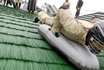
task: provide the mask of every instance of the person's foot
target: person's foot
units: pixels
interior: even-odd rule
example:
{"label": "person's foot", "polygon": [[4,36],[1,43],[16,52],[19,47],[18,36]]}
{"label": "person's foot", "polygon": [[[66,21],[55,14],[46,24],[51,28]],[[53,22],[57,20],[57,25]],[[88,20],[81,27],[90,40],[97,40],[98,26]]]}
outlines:
{"label": "person's foot", "polygon": [[34,13],[34,11],[31,12]]}

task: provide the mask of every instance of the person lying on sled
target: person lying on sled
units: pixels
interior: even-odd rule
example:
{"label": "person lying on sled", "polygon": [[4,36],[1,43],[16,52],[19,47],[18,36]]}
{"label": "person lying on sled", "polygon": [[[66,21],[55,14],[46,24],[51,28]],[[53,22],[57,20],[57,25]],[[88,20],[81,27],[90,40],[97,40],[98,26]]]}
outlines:
{"label": "person lying on sled", "polygon": [[60,32],[61,33],[66,37],[71,40],[73,40],[80,43],[81,44],[85,44],[86,37],[89,27],[90,29],[93,25],[86,21],[80,20],[75,19],[70,10],[69,7],[65,6],[62,7],[64,8],[59,9],[57,12],[57,13],[55,17],[50,17],[46,14],[47,13],[41,12],[38,13],[38,17],[42,23],[48,24],[48,25],[52,26],[51,30],[54,34],[58,34]]}
{"label": "person lying on sled", "polygon": [[59,33],[61,33],[66,37],[69,39],[77,42],[84,45],[86,41],[86,37],[89,30],[89,29],[93,27],[93,24],[92,24],[88,22],[83,20],[79,20],[75,18],[74,17],[72,14],[70,8],[69,10],[69,6],[65,5],[67,6],[64,6],[58,10],[55,17],[51,17],[49,16],[44,12],[40,12],[38,13],[38,17],[42,23],[48,24],[48,25],[52,26],[51,31],[56,35]]}
{"label": "person lying on sled", "polygon": [[[83,20],[79,20],[75,18],[74,17],[71,12],[71,11],[68,6],[61,6],[61,7],[57,12],[56,16],[55,17],[51,17],[49,16],[44,12],[43,11],[38,13],[38,18],[44,25],[44,23],[49,25],[53,28],[50,29],[53,33],[54,34],[58,37],[59,32],[60,33],[64,35],[65,37],[69,39],[77,42],[83,45],[86,45],[84,44],[88,45],[89,42],[92,35],[92,33],[90,31],[95,24],[96,23],[93,24],[89,22]],[[97,48],[101,48],[102,51],[104,49],[103,45],[102,48],[100,44],[100,46],[98,45],[99,43],[94,41],[94,44],[99,47]]]}

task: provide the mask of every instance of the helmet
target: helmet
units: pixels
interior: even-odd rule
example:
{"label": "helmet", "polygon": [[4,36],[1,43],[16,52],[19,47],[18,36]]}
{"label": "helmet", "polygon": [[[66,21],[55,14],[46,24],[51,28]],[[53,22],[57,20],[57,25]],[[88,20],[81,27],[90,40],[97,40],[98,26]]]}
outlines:
{"label": "helmet", "polygon": [[91,34],[90,39],[88,43],[90,47],[90,51],[96,54],[99,54],[104,48],[104,20],[98,22],[92,27],[93,28],[89,30],[90,34]]}

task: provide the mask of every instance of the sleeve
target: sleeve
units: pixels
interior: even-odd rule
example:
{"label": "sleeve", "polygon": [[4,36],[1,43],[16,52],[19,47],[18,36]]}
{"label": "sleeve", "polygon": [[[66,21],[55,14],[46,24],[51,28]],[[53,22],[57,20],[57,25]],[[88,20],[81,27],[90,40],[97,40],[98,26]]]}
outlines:
{"label": "sleeve", "polygon": [[49,17],[45,12],[42,11],[38,13],[38,17],[41,22],[44,23],[46,18],[50,18]]}
{"label": "sleeve", "polygon": [[[55,16],[53,21],[53,25],[51,29],[51,30],[53,33],[57,32],[61,32],[60,31],[61,26],[59,20],[60,22],[59,17],[59,12],[57,12],[56,16]],[[58,9],[58,11],[59,11],[59,10]]]}

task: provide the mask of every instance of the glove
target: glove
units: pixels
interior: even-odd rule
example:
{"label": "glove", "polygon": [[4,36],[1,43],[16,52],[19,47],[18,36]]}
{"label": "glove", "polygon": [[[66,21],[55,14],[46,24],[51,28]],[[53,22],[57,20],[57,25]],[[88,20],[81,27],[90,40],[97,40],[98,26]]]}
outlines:
{"label": "glove", "polygon": [[58,37],[60,36],[60,33],[56,32],[55,31],[55,36]]}

